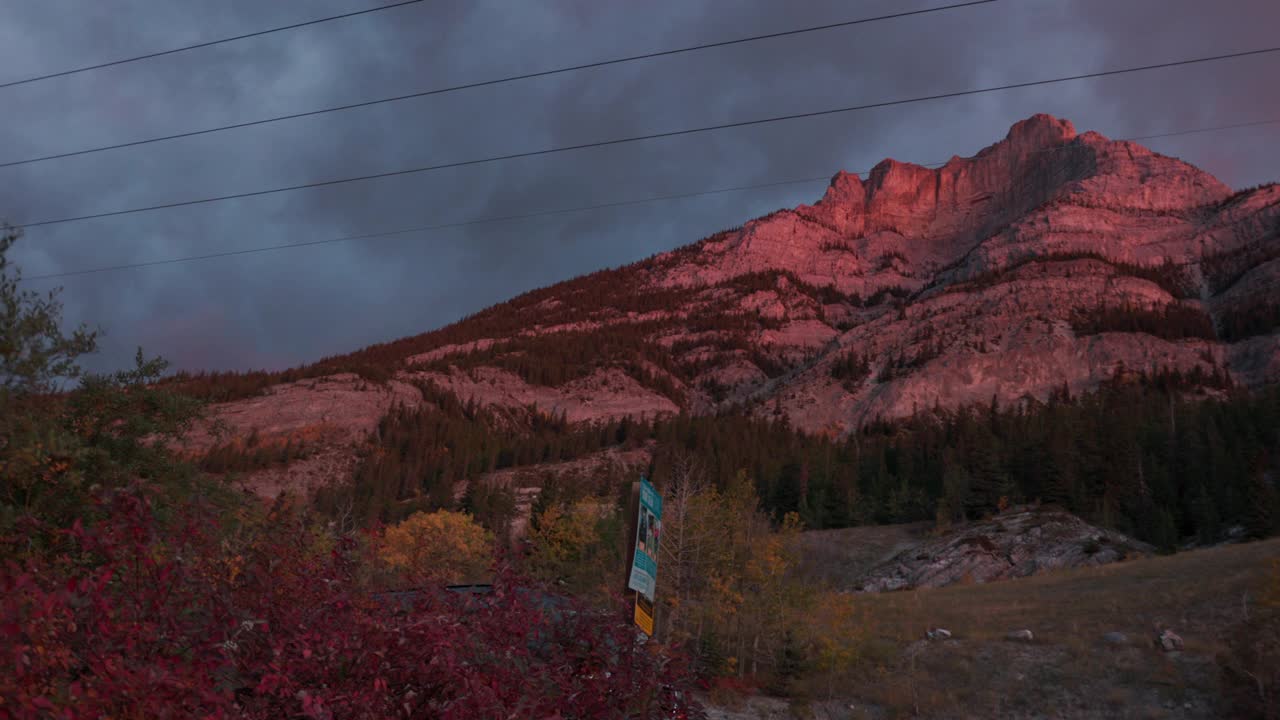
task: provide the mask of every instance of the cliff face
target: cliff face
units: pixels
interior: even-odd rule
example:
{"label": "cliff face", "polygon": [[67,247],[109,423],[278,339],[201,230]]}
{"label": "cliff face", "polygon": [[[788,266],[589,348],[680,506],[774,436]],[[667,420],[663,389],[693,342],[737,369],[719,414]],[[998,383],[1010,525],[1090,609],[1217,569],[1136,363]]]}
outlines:
{"label": "cliff face", "polygon": [[740,408],[745,412],[787,415],[794,425],[811,431],[842,432],[875,418],[896,418],[930,407],[1045,397],[1056,388],[1085,391],[1118,372],[1176,371],[1192,388],[1280,381],[1280,185],[1237,192],[1185,162],[1091,132],[1078,134],[1070,122],[1040,114],[1014,125],[1005,138],[969,158],[953,158],[937,170],[885,159],[866,178],[839,172],[816,204],[783,210],[631,266],[601,272],[530,293],[440,330],[352,354],[380,364],[403,380],[429,380],[483,404],[524,408],[532,403],[575,420]]}
{"label": "cliff face", "polygon": [[1024,254],[1097,250],[1118,261],[1156,263],[1169,256],[1186,256],[1193,245],[1194,227],[1205,218],[1187,211],[1214,205],[1231,195],[1230,189],[1199,169],[1128,142],[1112,142],[1095,133],[1077,135],[1071,123],[1040,114],[1015,125],[1004,140],[967,159],[954,158],[938,170],[886,160],[875,167],[865,182],[856,176],[839,172],[817,204],[775,214],[702,249],[717,261],[714,268],[672,273],[670,282],[717,282],[750,271],[785,269],[808,281],[866,295],[881,287],[901,285],[916,288],[998,268]]}

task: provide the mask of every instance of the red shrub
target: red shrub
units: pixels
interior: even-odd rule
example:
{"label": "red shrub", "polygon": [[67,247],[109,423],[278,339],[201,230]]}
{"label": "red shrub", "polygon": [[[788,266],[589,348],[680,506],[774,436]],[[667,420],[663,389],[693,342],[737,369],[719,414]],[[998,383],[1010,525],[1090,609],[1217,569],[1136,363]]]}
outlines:
{"label": "red shrub", "polygon": [[390,603],[360,591],[353,542],[342,543],[331,553],[314,552],[314,537],[286,523],[235,553],[207,525],[189,521],[182,532],[160,535],[144,500],[123,494],[114,499],[108,521],[66,532],[67,552],[5,565],[0,575],[0,718],[284,718],[610,718],[661,717],[685,703],[686,674],[682,662],[662,649],[636,644],[634,630],[621,618],[587,611],[570,601],[542,595],[505,573],[493,594],[478,599],[425,591]]}

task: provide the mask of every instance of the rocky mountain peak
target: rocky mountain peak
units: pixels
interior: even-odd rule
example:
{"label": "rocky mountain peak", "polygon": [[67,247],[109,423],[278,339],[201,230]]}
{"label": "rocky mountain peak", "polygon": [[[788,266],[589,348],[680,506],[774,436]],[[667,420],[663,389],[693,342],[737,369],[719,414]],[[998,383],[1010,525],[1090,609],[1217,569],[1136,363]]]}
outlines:
{"label": "rocky mountain peak", "polygon": [[1005,141],[1015,153],[1031,152],[1061,145],[1075,138],[1077,134],[1074,125],[1068,120],[1041,113],[1034,115],[1011,126],[1006,136]]}
{"label": "rocky mountain peak", "polygon": [[851,173],[841,170],[833,176],[823,197],[814,207],[851,206],[862,203],[865,199],[865,190],[863,182],[857,173]]}
{"label": "rocky mountain peak", "polygon": [[[778,407],[800,426],[845,428],[876,417],[900,417],[918,408],[1043,396],[1065,380],[1075,392],[1112,376],[1117,365],[1157,372],[1169,369],[1221,384],[1229,365],[1247,384],[1278,378],[1280,340],[1273,329],[1246,342],[1220,341],[1235,336],[1229,327],[1255,327],[1245,316],[1276,304],[1263,298],[1280,271],[1280,194],[1266,187],[1238,194],[1199,168],[1131,142],[1078,131],[1070,121],[1040,113],[1012,125],[1004,138],[968,158],[957,157],[935,169],[891,159],[880,162],[866,177],[838,172],[816,204],[776,212],[681,252],[694,261],[666,264],[654,277],[659,286],[697,288],[733,284],[740,277],[787,273],[812,287],[828,287],[872,307],[825,300],[820,316],[784,296],[804,290],[778,281],[776,306],[794,310],[768,317],[785,325],[761,333],[774,348],[795,342],[794,357],[821,352],[813,367],[761,386],[766,394],[783,395]],[[831,360],[842,368],[862,368],[858,379],[833,382]],[[739,358],[722,378],[760,377]],[[866,357],[867,362],[838,365],[848,357]]]}

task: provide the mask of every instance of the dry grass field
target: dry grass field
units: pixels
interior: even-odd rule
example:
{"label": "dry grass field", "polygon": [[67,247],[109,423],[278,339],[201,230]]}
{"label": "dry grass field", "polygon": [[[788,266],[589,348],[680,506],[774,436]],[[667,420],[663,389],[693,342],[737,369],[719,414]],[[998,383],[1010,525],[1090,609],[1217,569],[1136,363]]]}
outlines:
{"label": "dry grass field", "polygon": [[934,523],[920,521],[919,523],[855,527],[841,529],[812,531],[801,534],[803,574],[809,578],[835,588],[845,587],[847,580],[858,576],[909,548],[917,546],[929,538]]}
{"label": "dry grass field", "polygon": [[1010,630],[1028,628],[1051,643],[1093,639],[1111,630],[1147,639],[1155,623],[1174,629],[1188,641],[1188,653],[1193,643],[1208,643],[1224,628],[1243,619],[1246,606],[1256,603],[1274,569],[1270,563],[1280,558],[1280,538],[1084,568],[1071,569],[1000,582],[857,596],[879,634],[905,643],[922,638],[929,627],[947,627],[959,638],[982,640],[1002,638]]}
{"label": "dry grass field", "polygon": [[[1013,580],[890,593],[848,595],[862,619],[858,672],[808,688],[810,703],[792,702],[795,717],[1075,718],[1213,718],[1246,716],[1224,703],[1220,657],[1248,618],[1279,617],[1274,606],[1280,599],[1280,538],[1044,574]],[[1173,630],[1185,640],[1184,651],[1165,653],[1154,646],[1156,628]],[[954,635],[946,641],[925,641],[927,629],[944,627]],[[867,552],[875,556],[902,538],[885,536]],[[1035,635],[1030,643],[1005,639],[1011,631],[1027,629]],[[1127,642],[1107,641],[1107,633],[1122,633]]]}
{"label": "dry grass field", "polygon": [[[859,596],[856,601],[865,614],[871,655],[900,656],[881,676],[855,690],[891,710],[947,717],[1044,717],[1205,718],[1230,716],[1220,703],[1220,673],[1216,660],[1233,628],[1247,619],[1279,571],[1280,539],[1058,572],[1002,582]],[[1170,628],[1186,641],[1182,653],[1164,653],[1153,645],[1156,628]],[[953,632],[952,641],[922,642],[927,629],[940,626]],[[1008,632],[1029,629],[1036,639],[1029,643],[1006,641]],[[1123,633],[1129,642],[1121,645],[1103,640],[1107,633]]]}

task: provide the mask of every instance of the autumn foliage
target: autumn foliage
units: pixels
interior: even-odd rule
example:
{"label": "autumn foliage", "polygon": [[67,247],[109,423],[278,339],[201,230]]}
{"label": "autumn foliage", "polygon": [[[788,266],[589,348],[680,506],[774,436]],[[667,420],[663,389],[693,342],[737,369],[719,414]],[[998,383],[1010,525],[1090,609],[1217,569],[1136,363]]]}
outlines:
{"label": "autumn foliage", "polygon": [[478,524],[468,514],[443,510],[431,513],[416,513],[398,524],[387,528],[379,545],[379,556],[382,561],[414,583],[454,584],[479,581],[486,576],[493,561],[494,535]]}
{"label": "autumn foliage", "polygon": [[640,644],[622,615],[587,611],[560,597],[554,603],[504,570],[491,596],[469,599],[430,588],[391,599],[363,590],[358,580],[366,544],[354,538],[324,538],[284,506],[275,508],[263,524],[231,530],[193,512],[176,532],[162,532],[142,492],[118,492],[106,499],[102,522],[59,531],[59,551],[6,563],[0,571],[0,718],[475,718],[506,717],[614,718],[655,717],[684,703],[685,676],[675,656]]}

